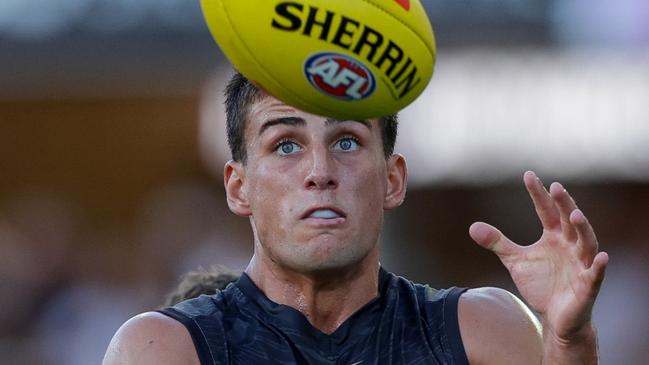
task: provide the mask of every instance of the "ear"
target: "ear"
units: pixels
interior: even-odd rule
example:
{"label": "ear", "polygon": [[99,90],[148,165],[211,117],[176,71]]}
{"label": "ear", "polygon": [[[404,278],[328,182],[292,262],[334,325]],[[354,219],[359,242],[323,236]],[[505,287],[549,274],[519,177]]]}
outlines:
{"label": "ear", "polygon": [[401,154],[394,154],[388,159],[387,166],[387,190],[383,206],[385,210],[393,209],[401,205],[405,199],[407,187],[407,167],[405,159]]}
{"label": "ear", "polygon": [[230,160],[224,165],[224,183],[228,205],[230,210],[234,213],[240,216],[246,217],[252,215],[246,192],[244,188],[245,170],[241,163]]}

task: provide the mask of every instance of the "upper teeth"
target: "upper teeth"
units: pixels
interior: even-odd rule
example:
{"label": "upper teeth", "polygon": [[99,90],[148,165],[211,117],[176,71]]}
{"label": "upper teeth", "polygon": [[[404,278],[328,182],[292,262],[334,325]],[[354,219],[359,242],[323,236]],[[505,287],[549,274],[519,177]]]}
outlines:
{"label": "upper teeth", "polygon": [[321,210],[317,210],[312,213],[311,213],[310,217],[314,218],[329,219],[336,218],[340,216],[335,212],[329,209],[319,209]]}

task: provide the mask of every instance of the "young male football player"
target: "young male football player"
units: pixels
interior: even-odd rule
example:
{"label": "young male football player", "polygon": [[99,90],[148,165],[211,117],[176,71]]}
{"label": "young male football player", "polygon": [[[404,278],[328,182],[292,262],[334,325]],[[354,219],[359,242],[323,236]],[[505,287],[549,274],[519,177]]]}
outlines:
{"label": "young male football player", "polygon": [[393,153],[397,127],[395,115],[373,120],[337,120],[301,111],[270,96],[237,73],[227,87],[227,131],[233,159],[225,165],[224,178],[228,207],[236,214],[249,219],[254,236],[254,253],[241,279],[214,295],[188,300],[162,311],[144,313],[127,321],[114,336],[104,360],[104,365],[123,364],[183,365],[188,364],[506,364],[597,364],[597,341],[590,315],[609,257],[600,251],[593,229],[564,188],[554,182],[547,191],[533,172],[526,172],[523,179],[543,226],[543,234],[535,244],[524,247],[511,242],[498,229],[484,223],[473,223],[468,232],[478,244],[493,251],[501,259],[528,305],[541,315],[540,324],[522,301],[503,289],[491,288],[436,290],[395,275],[381,268],[379,244],[385,211],[399,207],[406,196],[407,170],[405,157]]}

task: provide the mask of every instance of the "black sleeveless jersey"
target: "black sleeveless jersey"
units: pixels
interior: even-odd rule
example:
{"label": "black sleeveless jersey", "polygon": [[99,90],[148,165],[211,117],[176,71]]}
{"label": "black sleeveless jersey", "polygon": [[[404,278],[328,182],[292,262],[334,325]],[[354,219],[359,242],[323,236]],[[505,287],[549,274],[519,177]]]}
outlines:
{"label": "black sleeveless jersey", "polygon": [[159,311],[182,323],[188,330],[194,342],[201,365],[239,364],[246,365],[278,364],[343,365],[435,364],[464,365],[468,363],[460,335],[457,313],[458,298],[465,289],[457,288],[438,290],[411,281],[380,269],[379,282],[379,295],[352,315],[331,334],[326,334],[313,327],[302,313],[291,307],[274,303],[265,296],[244,272],[237,282],[229,284],[225,289],[212,296],[203,295]]}

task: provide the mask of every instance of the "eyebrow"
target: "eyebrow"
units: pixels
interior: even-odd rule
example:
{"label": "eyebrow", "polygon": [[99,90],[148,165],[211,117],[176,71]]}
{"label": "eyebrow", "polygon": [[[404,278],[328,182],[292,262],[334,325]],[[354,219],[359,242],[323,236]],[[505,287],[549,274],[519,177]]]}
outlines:
{"label": "eyebrow", "polygon": [[[268,120],[260,127],[259,135],[261,135],[264,131],[273,126],[283,124],[283,125],[298,126],[302,126],[306,124],[306,120],[302,118],[298,117],[281,117]],[[356,122],[361,124],[371,130],[372,128],[370,123],[366,120],[342,120],[331,118],[327,118],[325,122],[327,126],[329,125],[346,122]]]}
{"label": "eyebrow", "polygon": [[365,126],[369,129],[371,130],[372,128],[370,123],[366,120],[350,120],[352,119],[346,120],[342,120],[331,118],[327,118],[326,120],[326,124],[329,125],[345,122],[356,122],[361,124]]}
{"label": "eyebrow", "polygon": [[272,126],[281,124],[285,125],[298,126],[302,126],[306,124],[306,122],[303,118],[295,117],[281,117],[277,118],[271,119],[267,121],[262,125],[260,129],[259,134],[260,135],[267,129]]}

